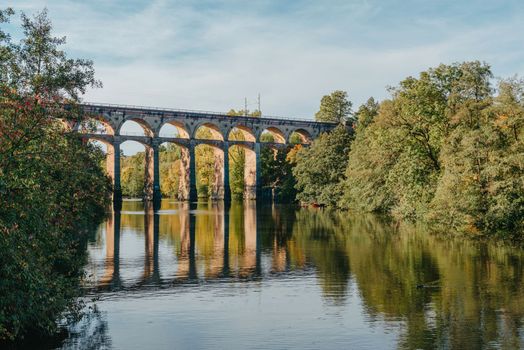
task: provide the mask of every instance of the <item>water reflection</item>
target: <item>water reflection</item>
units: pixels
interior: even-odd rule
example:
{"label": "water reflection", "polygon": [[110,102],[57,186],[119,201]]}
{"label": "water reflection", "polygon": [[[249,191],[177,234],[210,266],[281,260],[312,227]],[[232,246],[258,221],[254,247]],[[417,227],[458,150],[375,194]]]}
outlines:
{"label": "water reflection", "polygon": [[[302,209],[292,207],[249,203],[200,203],[192,209],[187,204],[164,201],[158,213],[138,202],[124,202],[123,212],[115,212],[100,229],[98,240],[90,249],[91,260],[87,268],[93,273],[91,292],[105,300],[100,307],[114,308],[120,297],[127,300],[129,310],[140,310],[143,296],[163,305],[164,319],[184,317],[188,307],[188,326],[205,329],[211,345],[218,341],[218,347],[245,348],[263,344],[267,347],[318,348],[313,341],[321,339],[325,348],[356,347],[362,348],[393,347],[413,349],[449,348],[466,349],[524,347],[524,329],[524,252],[519,249],[478,242],[439,238],[413,228],[395,226],[374,216],[355,216],[347,213]],[[236,327],[237,340],[221,337],[220,326],[211,323],[243,316],[241,311],[230,313],[243,299],[246,316],[231,327]],[[193,287],[190,295],[173,294],[185,303],[168,303],[159,290],[175,293]],[[223,304],[224,309],[211,315],[201,302],[208,301],[212,305]],[[257,317],[256,331],[241,324]],[[183,335],[175,332],[168,337],[173,343]],[[144,311],[144,319],[157,317],[152,311]],[[109,336],[119,337],[110,330],[119,323],[108,324]],[[253,304],[262,294],[270,296]],[[288,319],[290,328],[281,332]],[[271,329],[272,341],[267,339]],[[187,342],[194,348],[202,347]]]}

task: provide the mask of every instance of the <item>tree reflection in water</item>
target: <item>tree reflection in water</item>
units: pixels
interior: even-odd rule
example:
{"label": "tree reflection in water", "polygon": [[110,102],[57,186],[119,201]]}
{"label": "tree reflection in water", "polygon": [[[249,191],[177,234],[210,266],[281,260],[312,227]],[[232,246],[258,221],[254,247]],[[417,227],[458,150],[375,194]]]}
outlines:
{"label": "tree reflection in water", "polygon": [[[448,348],[475,349],[493,346],[515,348],[522,346],[524,303],[523,267],[524,255],[522,250],[493,244],[433,236],[420,229],[395,225],[380,217],[322,210],[303,209],[287,206],[246,203],[200,203],[192,209],[185,203],[175,203],[164,200],[160,211],[155,213],[140,202],[125,202],[123,211],[113,215],[99,231],[98,245],[106,249],[103,272],[98,271],[92,285],[92,293],[98,295],[108,292],[163,288],[182,288],[186,285],[231,281],[252,283],[259,281],[312,274],[318,282],[325,302],[335,307],[344,305],[350,296],[356,293],[370,322],[400,323],[402,328],[398,346],[402,348]],[[142,267],[126,263],[121,256],[124,238],[132,234],[143,238],[144,245]],[[124,269],[142,271],[141,276],[124,277]],[[159,244],[172,250],[168,258],[159,253]],[[175,266],[172,272],[167,271],[171,266]]]}

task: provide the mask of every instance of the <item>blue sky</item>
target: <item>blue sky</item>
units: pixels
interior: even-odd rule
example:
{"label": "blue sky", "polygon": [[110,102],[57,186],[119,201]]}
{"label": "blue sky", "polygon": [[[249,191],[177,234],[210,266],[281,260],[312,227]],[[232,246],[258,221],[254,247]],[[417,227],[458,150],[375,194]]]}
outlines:
{"label": "blue sky", "polygon": [[441,63],[476,59],[490,63],[496,76],[505,77],[524,72],[524,1],[425,1],[419,0],[391,1],[362,0],[300,1],[267,0],[257,1],[82,0],[6,0],[1,5],[32,13],[47,6],[58,35],[67,35],[67,49],[71,56],[94,59],[98,77],[104,82],[104,88],[87,92],[86,101],[223,111],[243,107],[244,97],[248,98],[250,107],[254,110],[257,93],[261,94],[263,114],[312,117],[318,108],[321,97],[336,89],[346,90],[356,107],[370,96],[380,99],[388,97],[386,87],[396,85],[401,79]]}

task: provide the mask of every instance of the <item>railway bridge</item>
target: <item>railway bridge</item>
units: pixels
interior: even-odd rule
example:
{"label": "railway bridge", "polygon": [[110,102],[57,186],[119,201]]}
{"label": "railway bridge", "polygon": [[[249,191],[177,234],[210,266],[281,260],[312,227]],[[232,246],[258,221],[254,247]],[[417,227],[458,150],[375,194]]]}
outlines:
{"label": "railway bridge", "polygon": [[[303,119],[272,117],[233,116],[223,113],[104,104],[82,103],[80,107],[81,118],[76,122],[70,122],[69,126],[86,140],[96,140],[107,145],[107,171],[113,180],[115,205],[118,206],[122,199],[120,162],[121,144],[127,141],[135,141],[145,145],[145,198],[159,204],[161,196],[160,185],[159,148],[161,144],[168,142],[180,146],[181,152],[179,191],[179,199],[192,201],[197,201],[197,191],[195,151],[199,144],[212,145],[215,161],[212,191],[214,199],[231,200],[231,193],[229,183],[229,148],[234,147],[241,147],[245,150],[244,187],[244,199],[256,199],[260,189],[260,157],[261,147],[282,148],[289,144],[293,138],[295,143],[308,144],[322,133],[332,130],[337,124]],[[135,134],[122,131],[123,126],[131,121],[136,123],[143,129],[143,133]],[[170,125],[171,134],[166,135],[163,131],[166,125]],[[206,137],[201,137],[201,129],[207,130]]]}

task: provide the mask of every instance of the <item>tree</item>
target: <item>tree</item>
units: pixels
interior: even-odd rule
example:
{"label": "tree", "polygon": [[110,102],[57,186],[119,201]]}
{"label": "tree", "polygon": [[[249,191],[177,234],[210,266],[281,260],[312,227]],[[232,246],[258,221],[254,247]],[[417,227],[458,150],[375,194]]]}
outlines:
{"label": "tree", "polygon": [[[62,107],[66,97],[75,100],[94,79],[92,65],[69,59],[58,48],[62,41],[51,36],[51,26],[44,11],[32,20],[23,14],[24,38],[20,44],[13,44],[6,33],[0,31],[0,201],[0,294],[0,339],[18,339],[32,332],[48,335],[55,333],[58,318],[78,313],[77,297],[81,294],[80,287],[89,227],[101,219],[109,202],[111,186],[100,165],[103,156],[99,149],[81,141],[77,136],[66,132],[57,118],[73,118],[72,112]],[[5,22],[13,12],[0,10],[0,22]]]}
{"label": "tree", "polygon": [[337,206],[342,192],[351,140],[351,135],[344,126],[340,125],[332,131],[328,133],[324,133],[312,143],[310,147],[303,148],[296,154],[296,165],[293,170],[293,174],[297,180],[296,187],[298,191],[297,199],[303,203],[331,206]]}
{"label": "tree", "polygon": [[524,144],[522,140],[522,120],[524,120],[524,107],[522,96],[524,82],[514,79],[510,79],[499,83],[499,94],[495,99],[495,103],[485,108],[469,110],[456,119],[456,125],[443,147],[441,158],[445,169],[436,191],[428,218],[433,223],[442,228],[450,227],[456,230],[469,233],[490,232],[494,234],[517,236],[521,234],[524,221],[524,166]]}
{"label": "tree", "polygon": [[352,119],[351,113],[352,113],[351,109],[352,105],[351,101],[348,100],[347,92],[338,90],[337,90],[330,94],[322,97],[319,111],[315,115],[315,120],[322,122],[329,122],[344,123]]}
{"label": "tree", "polygon": [[284,149],[273,149],[269,147],[264,147],[261,152],[261,162],[262,166],[261,173],[261,180],[262,186],[271,190],[273,199],[279,202],[294,202],[296,198],[296,191],[295,187],[296,181],[292,171],[294,166],[294,155],[303,147],[300,145],[296,145],[294,146],[289,146]]}
{"label": "tree", "polygon": [[7,55],[1,63],[0,76],[3,82],[20,92],[50,98],[65,98],[77,101],[79,96],[85,93],[87,87],[102,87],[101,82],[94,77],[93,62],[89,60],[68,58],[66,54],[61,48],[66,42],[65,37],[53,37],[52,32],[52,25],[46,9],[31,18],[22,13],[21,17],[24,37],[19,44],[11,44],[7,47],[12,51],[12,55]]}
{"label": "tree", "polygon": [[408,77],[392,90],[392,98],[381,103],[378,113],[370,119],[367,111],[374,108],[361,107],[360,121],[349,157],[343,196],[339,206],[368,211],[383,211],[402,219],[430,222],[435,229],[477,233],[522,234],[524,186],[522,180],[524,176],[522,133],[524,123],[523,82],[515,78],[501,81],[496,97],[490,83],[492,75],[489,65],[475,61],[438,66],[421,73],[418,78]]}
{"label": "tree", "polygon": [[357,128],[363,129],[370,125],[374,119],[378,115],[379,107],[379,103],[375,101],[373,97],[370,97],[366,102],[366,103],[360,106],[356,114]]}

